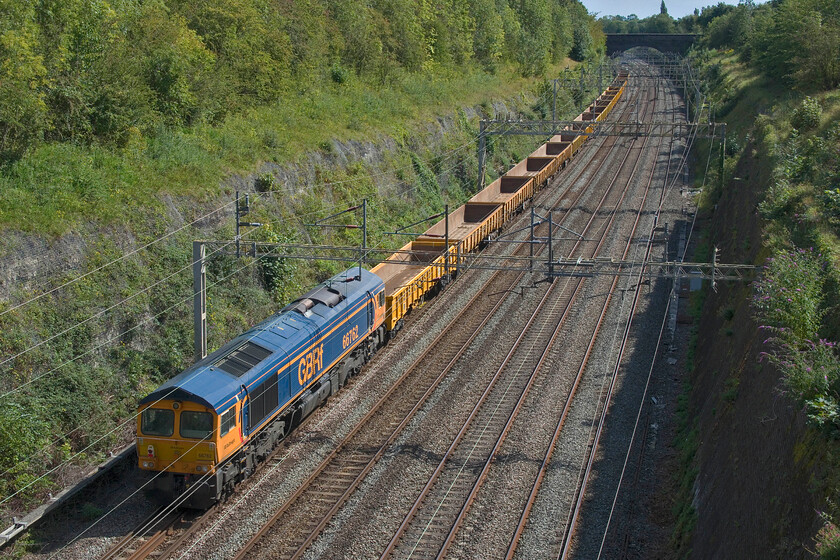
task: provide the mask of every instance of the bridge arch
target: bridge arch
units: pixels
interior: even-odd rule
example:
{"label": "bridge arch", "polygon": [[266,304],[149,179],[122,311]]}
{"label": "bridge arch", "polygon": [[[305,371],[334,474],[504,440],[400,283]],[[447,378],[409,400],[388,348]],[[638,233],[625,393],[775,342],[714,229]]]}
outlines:
{"label": "bridge arch", "polygon": [[699,34],[676,34],[654,33],[638,33],[618,34],[608,33],[606,37],[606,47],[608,55],[642,46],[654,48],[662,52],[672,52],[685,55],[690,47],[700,36]]}

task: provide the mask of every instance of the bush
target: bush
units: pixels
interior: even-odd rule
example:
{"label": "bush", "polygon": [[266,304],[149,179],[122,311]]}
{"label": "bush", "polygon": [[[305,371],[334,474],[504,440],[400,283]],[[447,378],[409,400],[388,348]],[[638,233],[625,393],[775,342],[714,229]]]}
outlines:
{"label": "bush", "polygon": [[778,367],[783,374],[783,383],[805,410],[809,423],[826,430],[833,435],[840,434],[840,361],[837,354],[837,343],[816,338],[824,311],[822,304],[822,291],[825,278],[825,264],[821,255],[812,249],[784,252],[769,260],[761,279],[755,283],[753,304],[762,328],[773,334],[763,342],[774,347],[770,352],[761,352],[761,357]]}
{"label": "bush", "polygon": [[740,152],[742,147],[740,142],[736,134],[729,134],[726,138],[725,150],[726,156],[734,156]]}
{"label": "bush", "polygon": [[822,256],[812,249],[799,249],[793,251],[779,253],[776,257],[768,259],[762,276],[754,285],[753,305],[757,311],[761,323],[781,334],[781,338],[791,342],[808,340],[816,338],[823,312],[820,308],[824,278],[823,272],[825,264]]}
{"label": "bush", "polygon": [[801,130],[807,130],[815,128],[819,126],[822,113],[821,107],[818,101],[810,96],[806,96],[801,103],[793,112],[791,119],[791,123],[794,128]]}
{"label": "bush", "polygon": [[762,355],[767,357],[784,372],[784,384],[804,406],[806,414],[810,423],[835,433],[840,425],[840,408],[838,404],[840,397],[840,362],[836,354],[836,343],[823,340],[815,342],[807,341],[801,348],[784,342],[776,353]]}
{"label": "bush", "polygon": [[349,78],[349,73],[345,68],[338,64],[334,64],[330,69],[330,77],[333,82],[337,84],[344,84]]}
{"label": "bush", "polygon": [[822,560],[840,560],[840,530],[833,522],[826,520],[825,524],[820,530],[817,535],[816,550]]}

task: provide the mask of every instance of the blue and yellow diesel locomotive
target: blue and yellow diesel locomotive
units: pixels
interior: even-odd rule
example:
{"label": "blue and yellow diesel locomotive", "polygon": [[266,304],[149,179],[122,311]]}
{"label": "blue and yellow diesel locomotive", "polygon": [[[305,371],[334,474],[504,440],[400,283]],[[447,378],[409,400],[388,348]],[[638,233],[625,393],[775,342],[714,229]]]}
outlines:
{"label": "blue and yellow diesel locomotive", "polygon": [[352,268],[328,280],[160,387],[140,401],[137,447],[140,469],[161,472],[154,480],[155,494],[168,501],[184,494],[184,507],[207,508],[251,472],[289,430],[340,388],[384,341],[385,292],[382,280],[365,269]]}

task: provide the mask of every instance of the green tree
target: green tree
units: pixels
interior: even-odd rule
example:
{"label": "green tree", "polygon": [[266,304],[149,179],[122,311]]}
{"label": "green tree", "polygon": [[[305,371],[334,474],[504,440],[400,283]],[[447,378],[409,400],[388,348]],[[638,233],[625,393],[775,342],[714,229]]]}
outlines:
{"label": "green tree", "polygon": [[751,8],[746,5],[740,5],[734,9],[712,20],[709,24],[705,39],[707,45],[711,48],[742,48],[749,44],[752,32],[752,23]]}
{"label": "green tree", "polygon": [[517,47],[517,61],[523,75],[538,75],[543,73],[551,59],[551,12],[547,0],[523,0],[517,4],[517,16],[521,25],[519,39]]}
{"label": "green tree", "polygon": [[296,0],[292,2],[277,3],[284,26],[284,30],[290,39],[292,50],[290,63],[291,71],[299,88],[304,89],[319,78],[324,70],[330,66],[339,56],[341,34],[337,27],[328,17],[328,8],[317,0]]}
{"label": "green tree", "polygon": [[18,158],[35,142],[43,136],[47,121],[47,109],[43,87],[46,82],[47,73],[43,58],[39,53],[38,29],[35,20],[35,11],[32,5],[14,0],[0,0],[0,161]]}
{"label": "green tree", "polygon": [[827,90],[840,85],[840,23],[836,18],[832,18],[817,11],[811,11],[803,17],[797,30],[796,40],[802,47],[796,54],[793,59],[795,69],[792,73],[792,77],[802,88],[809,89],[815,86],[819,89]]}
{"label": "green tree", "polygon": [[170,123],[177,124],[189,123],[199,116],[202,103],[202,90],[211,78],[215,57],[205,46],[198,34],[187,26],[186,20],[178,14],[172,13],[162,0],[152,0],[142,4],[132,19],[128,34],[129,45],[135,46],[143,63],[143,78],[154,94],[155,107]]}
{"label": "green tree", "polygon": [[269,102],[277,99],[285,90],[291,77],[290,61],[292,57],[291,41],[283,28],[283,21],[273,4],[265,0],[208,0],[200,2],[190,2],[179,0],[173,4],[189,25],[201,38],[205,46],[215,57],[214,75],[216,84],[211,99],[216,100],[215,112],[224,111],[226,107],[242,105],[233,96],[246,98],[251,102]]}
{"label": "green tree", "polygon": [[837,53],[840,46],[840,32],[838,28],[840,17],[840,6],[829,0],[787,0],[778,4],[756,7],[752,23],[753,29],[750,51],[758,66],[771,76],[784,80],[803,89],[826,88],[838,83]]}
{"label": "green tree", "polygon": [[358,74],[368,71],[372,71],[381,64],[383,55],[383,45],[379,32],[381,26],[377,12],[370,7],[350,0],[335,0],[331,6],[330,13],[336,22],[342,38],[341,59],[346,66],[355,69]]}
{"label": "green tree", "polygon": [[[574,43],[574,34],[571,16],[568,9],[564,5],[552,3],[552,34],[551,59],[553,63],[557,63],[568,56]],[[594,19],[588,18],[593,25],[595,25]]]}
{"label": "green tree", "polygon": [[401,0],[377,0],[376,8],[382,14],[380,34],[385,57],[394,64],[401,66],[410,71],[419,71],[425,61],[424,36],[421,14],[414,2],[408,2]]}
{"label": "green tree", "polygon": [[664,14],[659,14],[643,20],[645,32],[652,33],[673,33],[675,30],[674,20],[666,13]]}
{"label": "green tree", "polygon": [[494,71],[497,65],[501,61],[504,51],[505,35],[502,16],[497,10],[493,0],[470,0],[470,13],[475,25],[475,30],[473,38],[474,57],[486,70]]}
{"label": "green tree", "polygon": [[572,59],[580,61],[584,60],[594,54],[595,46],[589,24],[589,18],[585,8],[580,4],[572,4],[569,8],[571,17],[573,22],[573,44],[569,55]]}
{"label": "green tree", "polygon": [[87,82],[89,71],[94,59],[103,49],[100,39],[103,25],[101,18],[108,18],[109,7],[100,3],[77,0],[43,0],[35,5],[40,29],[41,50],[49,77],[44,86],[44,97],[47,104],[49,121],[46,138],[63,141],[86,142],[90,140],[91,127],[90,120],[90,106],[92,93]]}
{"label": "green tree", "polygon": [[732,5],[720,2],[718,4],[711,6],[704,7],[700,12],[698,19],[699,24],[704,28],[708,26],[712,20],[725,14],[734,9]]}
{"label": "green tree", "polygon": [[450,0],[445,6],[443,12],[443,24],[449,32],[449,50],[451,58],[455,63],[460,65],[466,63],[472,58],[474,50],[474,37],[476,30],[476,23],[470,12],[469,3],[462,0]]}
{"label": "green tree", "polygon": [[42,50],[49,78],[43,84],[44,97],[48,108],[48,123],[45,136],[46,141],[70,141],[76,143],[122,141],[130,128],[146,128],[156,119],[152,94],[142,76],[141,61],[133,45],[129,45],[124,31],[136,13],[130,3],[115,10],[107,0],[40,0],[36,8],[40,31]]}
{"label": "green tree", "polygon": [[0,500],[29,485],[29,491],[41,489],[48,481],[36,481],[45,462],[49,463],[47,448],[49,444],[49,428],[41,417],[34,413],[31,406],[23,406],[15,402],[6,402],[0,411],[0,468],[4,474],[0,481]]}
{"label": "green tree", "polygon": [[496,0],[497,9],[501,16],[502,20],[502,24],[505,40],[503,48],[504,56],[503,58],[508,61],[516,61],[518,51],[521,41],[522,26],[514,9],[508,4],[507,0]]}

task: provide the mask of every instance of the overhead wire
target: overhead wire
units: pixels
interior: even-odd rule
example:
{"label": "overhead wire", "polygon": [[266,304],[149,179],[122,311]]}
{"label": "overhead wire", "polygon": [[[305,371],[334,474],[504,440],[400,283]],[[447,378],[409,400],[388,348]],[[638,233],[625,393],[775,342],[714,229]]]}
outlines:
{"label": "overhead wire", "polygon": [[[30,380],[30,383],[37,381],[44,377],[53,373],[62,367],[98,349],[119,337],[125,335],[146,323],[153,320],[162,315],[187,302],[194,297],[195,293],[175,303],[152,317],[104,342],[103,344],[64,363],[49,371],[35,379]],[[0,501],[1,504],[18,494],[45,476],[50,474],[65,464],[69,463],[76,457],[90,449],[103,439],[126,426],[126,425],[135,421],[136,417],[131,417],[113,429],[105,433],[86,447],[26,486],[20,489],[14,494]],[[215,286],[239,272],[259,261],[272,256],[270,253],[259,257],[211,284],[208,288]],[[58,437],[52,443],[58,443],[80,428],[76,427],[68,433]],[[16,465],[29,460],[33,457],[45,451],[46,447],[40,450],[26,458],[19,461]],[[233,245],[232,240],[218,249],[215,253]],[[389,250],[384,246],[376,246],[368,249],[371,250]],[[2,398],[15,391],[10,391],[0,396]],[[5,472],[9,472],[16,467],[13,466]],[[323,212],[323,209],[313,213]]]}
{"label": "overhead wire", "polygon": [[[148,292],[159,285],[167,282],[184,271],[192,268],[193,264],[191,263],[183,267],[162,278],[127,297],[115,303],[61,331],[30,346],[23,350],[0,361],[0,367],[13,360],[46,344],[92,321],[105,315],[110,311],[139,297]],[[219,248],[215,252],[207,256],[211,256],[223,248]],[[5,397],[4,393],[0,398]]]}
{"label": "overhead wire", "polygon": [[[22,487],[12,494],[0,500],[0,506],[25,490],[66,464],[69,464],[74,459],[92,448],[98,443],[107,437],[121,429],[127,425],[136,421],[136,416],[133,416],[102,435],[91,443],[62,462]],[[250,261],[221,278],[211,284],[210,287],[217,285],[234,275],[251,266],[260,259]],[[161,312],[150,320],[170,311],[176,307],[189,301],[193,297],[192,295],[176,303]],[[176,386],[173,391],[178,388]]]}
{"label": "overhead wire", "polygon": [[[81,280],[156,244],[192,226],[205,220],[235,203],[235,201],[229,201],[186,224],[151,241],[135,249],[101,265],[81,275],[11,307],[0,311],[0,316],[2,316]],[[327,181],[310,185],[310,189],[322,186],[351,183],[357,182],[366,179],[362,177],[335,181]],[[387,175],[399,170],[411,168],[412,163],[399,168],[375,174],[369,174],[368,177],[374,177]],[[269,194],[274,196],[274,192],[269,191],[265,193],[254,193],[255,197],[259,198]],[[450,152],[456,152],[471,144],[472,140],[454,149]]]}
{"label": "overhead wire", "polygon": [[[237,502],[237,505],[230,509],[218,519],[197,539],[193,543],[188,549],[183,552],[180,558],[187,558],[194,547],[200,543],[216,529],[229,516],[231,511],[232,511],[247,498],[250,494],[258,489],[264,480],[266,480],[274,471],[280,467],[284,458],[270,469],[261,480],[255,482],[242,496]],[[570,282],[572,278],[568,278],[566,282]]]}
{"label": "overhead wire", "polygon": [[[125,504],[128,500],[136,495],[159,477],[164,475],[167,468],[171,467],[174,463],[174,461],[168,465],[154,475],[150,481],[148,481],[139,488],[135,490],[73,538],[67,545],[71,544],[80,538],[107,516],[113,513]],[[188,499],[192,493],[196,492],[203,481],[208,480],[211,474],[207,473],[202,476],[189,490],[182,495],[177,497],[157,516],[156,520]],[[250,261],[246,264],[214,283],[215,285],[225,280],[234,274],[271,255],[267,254],[259,257]],[[179,386],[173,386],[168,393],[157,400],[148,405],[153,406],[165,399],[167,395],[177,390]],[[195,447],[204,441],[217,430],[214,428],[213,432],[201,440],[197,441],[191,449]],[[140,535],[149,526],[156,521],[151,521],[141,530]],[[197,375],[201,372],[197,369],[193,376]],[[273,467],[274,468],[279,467],[282,461]],[[132,422],[136,420],[133,418],[128,421]],[[191,379],[190,379],[184,380],[184,384]],[[254,333],[251,337],[255,336],[259,333]]]}
{"label": "overhead wire", "polygon": [[[166,515],[177,508],[199,489],[201,484],[213,476],[209,472],[202,475],[198,481],[189,489],[183,495],[179,496],[166,506],[137,531],[136,535],[142,537],[148,529],[158,522]],[[102,521],[118,510],[130,500],[148,487],[160,476],[167,471],[161,470],[102,515],[98,517],[88,526],[78,533],[63,546],[69,546],[81,538]],[[210,434],[199,440],[185,451],[191,451],[204,442],[218,430],[214,428]],[[177,458],[164,467],[164,469],[172,467],[178,459]],[[57,550],[47,558],[53,558],[62,551]]]}
{"label": "overhead wire", "polygon": [[[155,239],[141,246],[76,277],[24,301],[0,311],[0,317],[75,283],[158,243],[189,227],[201,222],[236,202],[230,201],[182,226]],[[309,186],[313,188],[323,186],[351,183],[365,179],[363,178],[354,178],[335,181],[327,181]],[[368,178],[392,174],[396,171],[412,168],[412,163],[399,168],[374,174],[367,174]],[[270,190],[264,193],[254,193],[257,198],[276,194]],[[471,144],[472,140],[450,151],[456,152]]]}
{"label": "overhead wire", "polygon": [[[168,280],[192,265],[188,265],[154,284],[143,289],[92,316],[80,321],[60,332],[0,361],[1,366],[97,318],[102,316],[111,310],[141,295],[156,286]],[[109,262],[62,285],[7,310],[0,312],[0,316],[37,300],[64,287],[68,286],[88,276],[122,260],[182,230],[191,225],[196,223],[236,202],[232,201],[192,222],[135,250]],[[365,176],[344,181],[325,182],[321,185],[329,185],[354,182],[365,180]],[[474,140],[467,142],[447,153],[447,159],[471,144]],[[328,210],[323,208],[296,217],[300,218]],[[367,175],[373,177],[387,173]],[[255,193],[257,198],[264,193]],[[0,395],[1,399],[6,395]],[[334,204],[333,208],[339,206]]]}
{"label": "overhead wire", "polygon": [[[26,385],[30,384],[56,372],[61,368],[74,361],[105,346],[112,341],[129,333],[143,325],[165,314],[193,298],[195,294],[193,294],[188,297],[173,304],[152,317],[148,318],[130,329],[125,330],[106,341],[102,344],[59,365],[36,378],[31,380]],[[30,461],[33,458],[49,450],[50,446],[65,440],[74,432],[78,431],[82,427],[78,426],[68,432],[57,437],[50,444],[46,444],[37,451],[24,458],[20,459],[15,464],[0,475],[2,476],[13,470],[19,464]],[[242,270],[264,258],[272,256],[269,254],[261,257],[236,270],[224,277],[212,283],[208,288],[216,285]],[[133,422],[134,418],[132,417],[104,435],[95,441],[94,444],[100,441],[106,436],[125,426],[128,422]],[[225,244],[209,255],[210,256],[232,246],[234,242],[230,241]],[[1,399],[17,391],[21,386],[0,396]],[[81,454],[91,448],[91,444],[81,451]],[[312,213],[319,213],[326,209],[321,209]],[[0,504],[4,503],[0,500]]]}
{"label": "overhead wire", "polygon": [[[13,307],[0,312],[0,316],[41,298],[97,272],[161,241],[188,227],[233,204],[235,202],[230,202],[192,222],[181,227],[143,246],[123,255],[120,257],[102,265],[76,278],[17,305]],[[2,365],[18,357],[22,354],[49,342],[71,330],[103,315],[112,309],[146,292],[152,288],[168,280],[176,275],[192,266],[192,264],[181,269],[152,285],[106,309],[93,316],[87,318],[74,326],[51,337],[20,353],[6,359],[0,363]],[[2,398],[32,383],[41,379],[54,372],[68,363],[70,363],[98,349],[117,338],[132,331],[149,320],[142,322],[131,329],[129,329],[110,339],[104,343],[58,366],[52,370],[25,383],[19,387],[0,396]],[[473,143],[475,139],[471,139],[470,142],[464,144],[450,151],[444,161],[449,158],[454,156],[457,152],[465,148]],[[192,296],[168,308],[151,318],[152,320],[169,311],[175,307],[189,300]],[[334,184],[352,182],[359,180],[363,180],[363,178],[344,181],[326,182],[323,184]],[[455,168],[461,164],[456,164],[445,170],[445,172]],[[15,494],[0,502],[1,504],[18,493]],[[219,249],[230,246],[233,242],[231,242]],[[114,430],[122,427],[127,423],[123,423]],[[378,175],[384,175],[393,171],[389,171]],[[81,453],[90,448],[88,445]],[[78,453],[70,458],[71,461]],[[247,265],[240,268],[239,270],[244,269]],[[45,475],[54,471],[48,471]],[[65,436],[76,430],[74,429]],[[92,445],[100,440],[96,440]],[[128,421],[134,421],[133,418]],[[219,284],[217,282],[212,285]]]}
{"label": "overhead wire", "polygon": [[185,229],[198,223],[223,210],[235,202],[231,201],[205,214],[189,223],[182,226],[158,238],[119,257],[97,267],[83,274],[49,290],[4,310],[0,311],[0,317],[24,306],[34,302],[63,288],[71,285],[114,264],[115,264],[172,236]]}
{"label": "overhead wire", "polygon": [[[181,558],[188,557],[188,556],[192,549],[200,543],[222,523],[227,517],[227,515],[223,515],[212,525],[204,532],[200,538],[193,542],[193,544],[182,554]],[[240,499],[237,503],[241,503],[243,501],[253,492],[258,489],[263,480],[264,480],[275,470],[280,466],[280,462],[270,470],[262,480],[258,481],[251,487],[248,490]],[[569,282],[571,278],[566,281]]]}
{"label": "overhead wire", "polygon": [[[192,267],[192,263],[160,281],[102,311],[96,315],[88,318],[73,326],[15,355],[0,362],[0,366],[37,347],[50,341],[95,318],[102,316],[110,310],[144,293],[155,286],[173,277],[188,268]],[[79,355],[74,358],[63,363],[42,375],[30,381],[27,385],[51,374],[70,363],[106,345],[110,342],[129,333],[145,323],[150,321],[171,310],[178,305],[187,302],[191,297],[179,302],[132,328],[124,331],[113,337],[100,346],[96,347],[85,353]],[[7,473],[14,469],[18,464],[31,460],[33,457],[45,452],[49,446],[46,446],[26,458],[19,461],[15,466],[10,467],[6,472]],[[376,245],[367,249],[367,253],[378,251],[383,251],[390,250],[386,245]],[[71,434],[81,428],[76,426],[73,430],[54,439],[53,444],[57,443],[64,440]],[[330,207],[296,216],[300,218],[330,210]],[[224,251],[224,249],[229,247],[235,242],[229,242],[216,250],[208,256]],[[464,144],[456,149],[451,151],[448,157],[452,157],[458,150],[462,149],[470,144]],[[0,395],[1,399],[21,388],[22,386],[16,389]],[[454,169],[457,165],[454,165],[446,170]],[[122,423],[117,429],[121,428],[126,423]],[[337,208],[339,205],[333,205],[332,209]]]}
{"label": "overhead wire", "polygon": [[[158,471],[157,471],[151,479],[135,490],[73,538],[68,545],[79,539],[103,519],[117,510],[129,500],[143,490],[159,477],[164,475],[169,467],[174,465],[177,459]],[[155,519],[158,519],[167,512],[177,507],[186,500],[199,489],[201,483],[208,479],[213,474],[208,472],[203,475],[194,485],[183,494],[175,498]],[[264,255],[260,257],[252,260],[227,276],[214,283],[214,285],[219,283],[242,270],[271,255]],[[179,388],[179,386],[173,386],[169,392],[154,402],[149,403],[149,406],[153,406],[163,400],[170,394]],[[208,437],[217,431],[215,427],[211,433],[195,443],[189,450],[193,449],[198,445],[207,440]],[[185,383],[200,373],[197,369],[190,378],[183,382]],[[251,335],[251,339],[259,333],[255,333]],[[143,529],[149,526],[152,522]]]}
{"label": "overhead wire", "polygon": [[[171,310],[175,306],[170,306],[154,316],[143,319],[140,323],[113,336],[102,343],[69,359],[52,369],[43,374],[34,377],[1,394],[0,395],[0,400],[7,398],[9,396],[55,372],[61,368],[83,357],[132,332],[142,325],[150,322]],[[1,362],[0,365],[4,364],[17,357],[40,346],[41,342],[16,355]],[[215,250],[213,254],[220,252],[225,248],[235,243],[232,241]],[[192,267],[192,262],[189,266],[183,267],[168,277],[167,279],[187,269]],[[88,319],[74,326],[74,328],[83,324],[90,319]],[[56,336],[69,332],[72,328],[65,331]],[[116,304],[105,311],[112,309],[120,304]],[[55,338],[55,336],[46,340],[48,341]],[[175,305],[179,305],[184,302],[179,302]],[[151,288],[147,287],[144,292]]]}
{"label": "overhead wire", "polygon": [[[616,363],[615,369],[619,367],[623,346],[616,343],[622,325],[620,321],[614,326],[612,341],[608,346],[610,350],[610,355],[607,359],[607,363],[611,363],[614,359]],[[565,554],[571,541],[571,530],[568,523],[574,525],[574,521],[577,510],[577,503],[570,503],[570,508],[566,521],[565,533],[562,539],[563,545],[559,558],[565,558]],[[591,441],[599,423],[595,421],[599,411],[603,414],[609,406],[609,396],[612,392],[607,392],[607,400],[604,404],[602,409],[596,406],[592,413],[592,417],[589,422],[590,428],[587,441]],[[631,283],[635,279],[633,275],[628,275],[625,288],[621,289],[621,300],[618,315],[622,316],[628,300],[632,304],[633,298],[628,298]],[[587,458],[584,454],[577,475],[577,485],[583,485],[579,492],[579,497],[585,492],[586,476],[586,468]],[[604,375],[598,394],[604,394],[606,386],[613,378],[609,375]],[[643,247],[637,246],[635,250],[637,254],[649,245],[650,241]],[[643,272],[645,258],[643,258],[639,273]],[[596,449],[592,448],[590,458],[595,454]],[[661,141],[656,150],[661,152]],[[666,172],[666,187],[667,185],[667,170]],[[639,283],[636,288],[639,289]]]}
{"label": "overhead wire", "polygon": [[[641,415],[647,399],[647,395],[661,344],[667,319],[670,309],[671,301],[675,293],[676,286],[672,286],[666,305],[657,343],[648,373],[644,389],[635,420],[628,448],[616,488],[599,550],[598,559],[602,555],[608,533],[615,511],[629,460],[630,454],[638,432]],[[695,212],[688,230],[688,234],[681,258],[684,262],[687,254],[696,221],[697,212]],[[713,142],[710,142],[709,153],[707,157],[706,168],[701,186],[701,191],[705,186],[706,180],[711,159]]]}
{"label": "overhead wire", "polygon": [[[97,267],[73,279],[0,312],[0,317],[6,314],[73,284],[95,273],[100,271],[160,242],[185,229],[200,222],[232,205],[236,201],[230,201],[192,221],[142,246]],[[412,168],[413,163],[398,168],[378,173],[368,174],[362,177],[335,181],[326,181],[309,186],[311,190],[319,186],[326,186],[353,183],[376,177],[388,175],[401,170]],[[471,138],[470,140],[444,154],[444,161],[472,144],[477,138]],[[256,199],[268,196],[276,196],[276,191],[267,191],[263,193],[253,193]]]}
{"label": "overhead wire", "polygon": [[[9,362],[81,326],[92,320],[100,317],[109,311],[147,292],[156,286],[172,278],[193,266],[193,262],[179,269],[175,272],[151,285],[144,288],[117,303],[94,315],[76,323],[63,331],[31,346],[10,357],[0,361],[0,366],[4,365]],[[105,344],[101,344],[66,361],[47,373],[36,377],[10,390],[0,394],[0,400],[37,380],[82,357],[131,332],[141,325],[150,321],[171,309],[167,309],[153,317],[146,319],[133,327],[120,332],[107,340]],[[235,239],[224,243],[204,258],[206,258],[222,252],[235,244]],[[321,212],[326,209],[321,209],[303,215],[303,217]]]}
{"label": "overhead wire", "polygon": [[[639,422],[649,386],[652,373],[661,342],[670,307],[670,303],[676,287],[672,286],[666,305],[658,339],[640,404],[630,442],[616,489],[614,497],[600,546],[598,558],[601,557],[609,528],[616,505],[623,478],[629,461],[629,457],[638,429]],[[686,146],[678,160],[679,164],[671,182],[671,189],[675,185],[679,176],[687,162],[688,155],[696,138],[696,131],[686,140]],[[710,152],[707,158],[706,171],[711,159],[711,149],[712,143],[710,143]],[[689,238],[693,230],[696,211],[689,231]],[[687,251],[688,243],[683,250],[682,260],[684,260]],[[661,211],[663,200],[657,213]]]}

